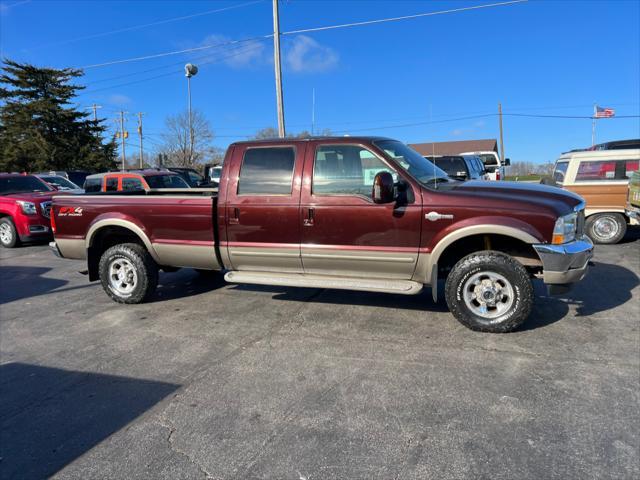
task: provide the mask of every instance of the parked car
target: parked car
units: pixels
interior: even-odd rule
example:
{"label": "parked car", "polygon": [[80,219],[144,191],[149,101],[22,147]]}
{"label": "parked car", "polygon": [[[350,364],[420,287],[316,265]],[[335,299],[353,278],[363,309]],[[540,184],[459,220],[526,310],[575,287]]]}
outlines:
{"label": "parked car", "polygon": [[594,246],[582,233],[584,205],[580,196],[553,187],[477,181],[457,182],[402,142],[378,137],[327,137],[321,138],[264,140],[231,144],[226,153],[219,190],[206,195],[199,188],[174,191],[151,190],[133,195],[54,196],[52,223],[56,240],[50,245],[55,253],[67,258],[87,259],[89,280],[100,280],[106,293],[117,303],[141,303],[156,290],[159,268],[184,267],[224,271],[228,282],[370,291],[412,295],[431,285],[433,299],[437,299],[439,278],[445,281],[445,297],[452,314],[468,328],[493,332],[509,332],[524,323],[535,301],[531,279],[540,277],[554,294],[563,291],[586,275]]}
{"label": "parked car", "polygon": [[163,169],[146,169],[137,171],[134,170],[121,172],[119,171],[101,173],[88,176],[85,180],[84,189],[86,193],[118,191],[125,191],[146,190],[162,188],[189,188],[189,186],[179,174]]}
{"label": "parked car", "polygon": [[553,174],[553,180],[557,186],[582,196],[586,202],[586,217],[585,232],[595,243],[606,244],[615,244],[624,237],[628,224],[638,224],[638,220],[626,214],[625,209],[627,201],[629,178],[634,171],[638,170],[640,159],[640,149],[615,149],[611,150],[590,150],[567,152],[556,161]]}
{"label": "parked car", "polygon": [[167,170],[171,171],[180,175],[182,178],[189,186],[194,188],[202,186],[207,183],[202,175],[192,168],[180,167],[167,167]]}
{"label": "parked car", "polygon": [[58,175],[37,174],[36,176],[51,186],[56,190],[60,191],[64,191],[75,194],[84,193],[83,189],[66,178]]}
{"label": "parked car", "polygon": [[640,223],[640,170],[639,170],[632,173],[629,183],[628,188],[627,203],[625,213],[629,219]]}
{"label": "parked car", "polygon": [[12,174],[0,174],[0,244],[6,248],[12,248],[24,242],[46,239],[51,236],[50,219],[51,200],[55,189],[34,175]]}
{"label": "parked car", "polygon": [[475,155],[480,158],[488,175],[488,180],[500,180],[505,178],[505,167],[510,165],[510,158],[505,158],[503,162],[495,151],[477,151],[475,152],[464,152],[459,155]]}
{"label": "parked car", "polygon": [[64,171],[55,171],[51,170],[53,171],[35,173],[35,175],[42,176],[57,176],[62,177],[70,181],[80,188],[79,186],[83,185],[86,177],[91,174],[91,172],[85,171],[76,170]]}
{"label": "parked car", "polygon": [[462,181],[471,180],[484,180],[489,178],[479,157],[472,155],[457,156],[425,156],[425,158],[433,163],[446,172],[449,177]]}

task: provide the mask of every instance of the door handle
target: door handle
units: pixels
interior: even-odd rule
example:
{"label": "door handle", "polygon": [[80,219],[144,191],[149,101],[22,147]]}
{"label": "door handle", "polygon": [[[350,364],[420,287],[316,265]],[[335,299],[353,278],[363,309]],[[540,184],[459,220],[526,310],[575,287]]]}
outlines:
{"label": "door handle", "polygon": [[314,224],[314,210],[313,208],[309,208],[307,213],[307,217],[303,219],[303,225],[306,226],[313,226]]}
{"label": "door handle", "polygon": [[232,215],[229,219],[229,224],[239,224],[240,222],[240,211],[237,207],[233,209],[233,217]]}

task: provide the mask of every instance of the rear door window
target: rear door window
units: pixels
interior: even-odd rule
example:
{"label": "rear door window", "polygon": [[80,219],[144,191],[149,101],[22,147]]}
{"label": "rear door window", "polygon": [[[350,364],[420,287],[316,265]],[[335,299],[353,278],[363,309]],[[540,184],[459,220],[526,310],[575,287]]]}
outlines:
{"label": "rear door window", "polygon": [[129,191],[142,190],[143,188],[141,180],[137,178],[126,177],[122,179],[122,190],[125,191]]}
{"label": "rear door window", "polygon": [[295,149],[291,147],[259,147],[247,149],[244,155],[239,177],[237,195],[292,195],[292,184],[295,162]]}
{"label": "rear door window", "polygon": [[110,177],[107,177],[105,181],[106,183],[106,191],[117,191],[118,189],[118,177],[112,177],[114,176]]}
{"label": "rear door window", "polygon": [[638,166],[638,161],[612,160],[605,160],[601,161],[581,161],[576,175],[576,181],[619,181],[628,179],[634,165]]}

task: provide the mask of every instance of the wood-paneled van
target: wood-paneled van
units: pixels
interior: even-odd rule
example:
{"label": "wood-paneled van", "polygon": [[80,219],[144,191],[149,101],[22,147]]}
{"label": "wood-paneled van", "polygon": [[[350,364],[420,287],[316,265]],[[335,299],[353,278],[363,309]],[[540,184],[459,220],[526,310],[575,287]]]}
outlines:
{"label": "wood-paneled van", "polygon": [[594,243],[607,244],[615,244],[624,237],[628,224],[638,224],[638,219],[630,218],[625,212],[629,179],[634,171],[639,169],[640,149],[616,149],[612,150],[578,151],[565,153],[556,161],[553,177],[555,184],[564,189],[569,190],[583,197],[586,202],[585,221],[585,232]]}

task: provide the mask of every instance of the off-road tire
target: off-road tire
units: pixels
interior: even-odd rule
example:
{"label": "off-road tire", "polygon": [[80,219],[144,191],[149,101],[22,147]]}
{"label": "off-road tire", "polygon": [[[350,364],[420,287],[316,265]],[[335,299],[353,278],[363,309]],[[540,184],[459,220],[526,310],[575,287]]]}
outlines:
{"label": "off-road tire", "polygon": [[[527,319],[531,311],[534,299],[533,287],[528,273],[522,265],[510,256],[496,251],[480,251],[462,258],[453,268],[446,279],[445,288],[445,296],[447,304],[451,312],[458,321],[472,330],[495,333],[504,333],[513,331],[523,324]],[[463,288],[468,279],[480,272],[494,272],[505,278],[511,285],[514,295],[513,301],[509,309],[498,317],[491,319],[483,318],[468,307],[463,297]]]}
{"label": "off-road tire", "polygon": [[[158,283],[158,266],[148,252],[145,247],[134,243],[127,243],[113,246],[106,250],[100,258],[99,267],[99,274],[101,283],[106,293],[116,302],[126,304],[135,304],[142,303],[150,297],[154,292]],[[109,278],[109,270],[112,262],[117,259],[126,259],[134,268],[137,278],[136,284],[131,292],[125,295],[119,293],[111,284]]]}
{"label": "off-road tire", "polygon": [[10,238],[5,237],[7,236],[0,236],[0,245],[6,248],[13,248],[19,245],[20,242],[17,231],[13,222],[10,217],[2,217],[0,220],[0,227],[5,229]]}
{"label": "off-road tire", "polygon": [[[590,239],[596,244],[617,244],[625,235],[627,228],[627,223],[625,218],[621,213],[605,213],[595,214],[588,217],[585,222],[585,232]],[[617,230],[615,234],[609,238],[602,236],[595,228],[598,221],[608,220],[617,224]]]}

